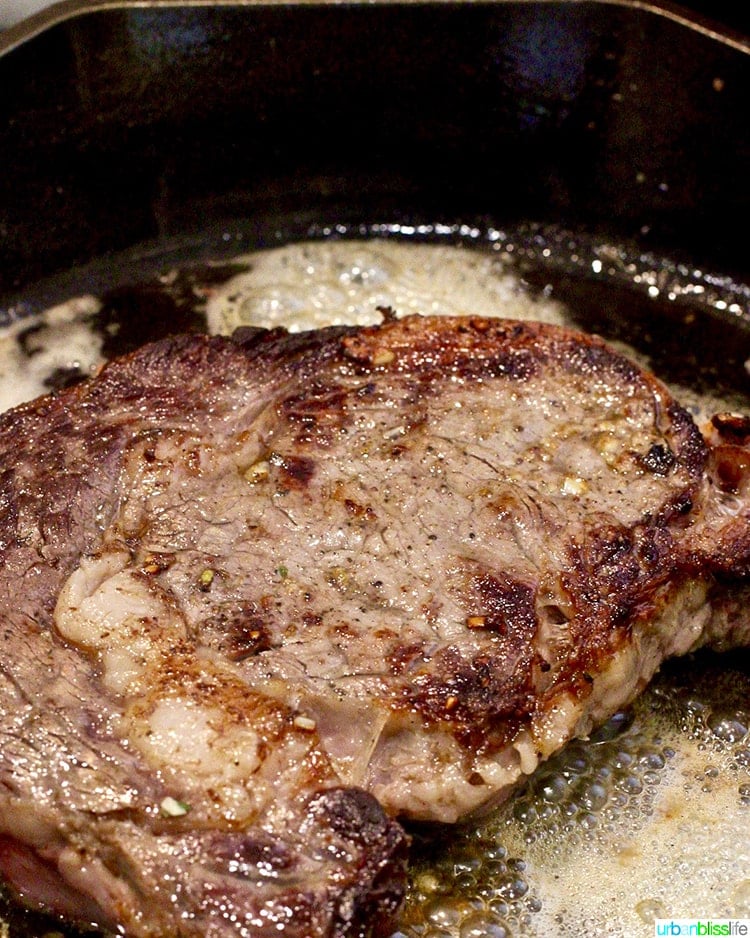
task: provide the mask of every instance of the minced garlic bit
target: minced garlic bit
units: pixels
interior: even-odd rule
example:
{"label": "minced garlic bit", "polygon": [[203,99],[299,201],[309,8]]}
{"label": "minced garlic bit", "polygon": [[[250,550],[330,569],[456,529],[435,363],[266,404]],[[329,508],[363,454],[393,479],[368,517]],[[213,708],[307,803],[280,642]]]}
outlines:
{"label": "minced garlic bit", "polygon": [[294,718],[294,725],[298,728],[310,732],[316,729],[317,725],[315,720],[309,717],[303,715],[299,715]]}
{"label": "minced garlic bit", "polygon": [[326,580],[329,585],[340,591],[344,591],[351,585],[351,576],[348,570],[342,566],[334,566],[329,569],[326,574]]}
{"label": "minced garlic bit", "polygon": [[480,629],[485,627],[486,623],[486,617],[481,615],[471,615],[466,620],[466,624],[468,628],[473,629]]}
{"label": "minced garlic bit", "polygon": [[190,810],[189,805],[176,799],[171,796],[167,796],[160,802],[160,810],[162,815],[166,817],[180,817],[186,815]]}
{"label": "minced garlic bit", "polygon": [[384,348],[379,348],[373,353],[371,360],[372,364],[376,366],[382,366],[391,363],[395,358],[395,354],[392,350]]}
{"label": "minced garlic bit", "polygon": [[161,573],[168,569],[175,562],[175,555],[171,553],[157,553],[149,553],[144,559],[142,568],[142,572],[148,575],[153,575]]}
{"label": "minced garlic bit", "polygon": [[445,706],[445,711],[451,711],[457,706],[458,702],[458,697],[451,695],[446,699]]}
{"label": "minced garlic bit", "polygon": [[562,487],[563,494],[568,495],[584,495],[588,489],[588,486],[586,480],[578,477],[573,477],[569,476],[564,479]]}
{"label": "minced garlic bit", "polygon": [[623,443],[609,432],[599,434],[595,442],[601,456],[607,464],[611,467],[615,466],[623,451]]}
{"label": "minced garlic bit", "polygon": [[208,568],[202,571],[198,578],[199,588],[203,591],[207,591],[212,584],[215,577],[215,570]]}
{"label": "minced garlic bit", "polygon": [[266,460],[260,460],[249,467],[244,473],[245,480],[251,483],[256,484],[267,479],[270,471],[270,463]]}

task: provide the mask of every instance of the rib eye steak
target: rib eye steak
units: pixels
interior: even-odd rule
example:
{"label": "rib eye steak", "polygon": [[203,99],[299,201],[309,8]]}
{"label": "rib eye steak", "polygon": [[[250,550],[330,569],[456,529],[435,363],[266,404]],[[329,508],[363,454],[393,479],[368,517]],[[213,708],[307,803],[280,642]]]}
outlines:
{"label": "rib eye steak", "polygon": [[306,334],[242,329],[232,339],[185,336],[160,341],[104,367],[98,377],[0,417],[1,670],[0,755],[0,872],[25,901],[135,936],[385,935],[401,898],[407,841],[393,815],[450,821],[502,797],[567,739],[584,734],[637,694],[665,658],[709,642],[720,648],[750,640],[743,600],[750,571],[749,422],[734,415],[718,415],[706,437],[660,382],[596,338],[541,324],[471,318],[393,318],[374,328],[339,327]]}

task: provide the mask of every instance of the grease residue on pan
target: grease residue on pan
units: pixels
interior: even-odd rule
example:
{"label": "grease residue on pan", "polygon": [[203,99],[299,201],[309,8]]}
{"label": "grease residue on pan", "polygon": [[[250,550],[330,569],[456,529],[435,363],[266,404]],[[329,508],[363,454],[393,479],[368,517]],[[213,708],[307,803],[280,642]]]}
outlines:
{"label": "grease residue on pan", "polygon": [[670,664],[627,713],[619,713],[587,741],[575,741],[541,768],[514,800],[477,823],[464,825],[449,838],[441,837],[439,850],[425,839],[420,845],[401,935],[420,938],[530,936],[565,938],[588,934],[633,938],[652,935],[654,918],[750,918],[750,678],[747,654],[735,660],[704,654]]}
{"label": "grease residue on pan", "polygon": [[[669,665],[628,712],[619,714],[589,740],[574,742],[538,771],[514,799],[479,821],[446,831],[416,831],[413,873],[400,934],[406,938],[568,938],[582,934],[605,934],[618,938],[652,935],[655,917],[750,917],[750,660],[745,652],[722,657],[702,654]],[[0,342],[0,387],[5,407],[92,372],[108,356],[154,336],[155,322],[162,331],[203,328],[226,333],[240,325],[285,326],[295,331],[342,322],[365,324],[379,320],[378,306],[400,313],[499,315],[595,328],[670,382],[700,422],[714,410],[748,408],[745,356],[750,343],[712,350],[697,327],[695,303],[726,318],[748,313],[745,293],[701,272],[662,262],[634,261],[618,249],[602,244],[587,252],[567,240],[555,243],[534,237],[523,243],[490,236],[483,249],[378,238],[371,240],[322,239],[255,252],[188,272],[165,268],[156,282],[78,298],[8,327]],[[652,313],[656,301],[675,307],[663,324]],[[26,931],[14,918],[11,936],[42,933]],[[581,290],[582,272],[596,279]],[[555,267],[556,252],[566,255],[566,264]]]}
{"label": "grease residue on pan", "polygon": [[441,245],[376,240],[372,241],[324,241],[295,244],[246,256],[247,271],[237,275],[207,299],[206,314],[210,331],[229,332],[238,325],[285,326],[295,331],[342,323],[364,325],[380,321],[379,307],[391,307],[399,314],[459,315],[468,313],[482,316],[505,315],[559,322],[565,318],[562,306],[553,300],[536,301],[525,288],[507,259],[492,253]]}
{"label": "grease residue on pan", "polygon": [[0,334],[0,410],[4,410],[52,390],[78,378],[91,374],[102,360],[102,338],[92,326],[92,317],[100,310],[101,303],[95,296],[83,295],[51,308],[32,318],[18,320],[5,327]]}

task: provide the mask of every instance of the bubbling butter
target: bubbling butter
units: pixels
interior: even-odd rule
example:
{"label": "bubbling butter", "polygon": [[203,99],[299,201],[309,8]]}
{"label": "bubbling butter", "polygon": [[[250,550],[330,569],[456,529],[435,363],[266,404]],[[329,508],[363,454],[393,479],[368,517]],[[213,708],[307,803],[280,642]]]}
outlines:
{"label": "bubbling butter", "polygon": [[482,820],[464,825],[445,837],[434,854],[428,848],[414,869],[401,935],[405,938],[429,938],[497,936],[572,938],[584,934],[631,938],[652,935],[655,918],[743,918],[748,916],[750,887],[750,675],[716,656],[673,662],[626,714],[618,714],[588,740],[574,741],[542,767],[516,797]]}
{"label": "bubbling butter", "polygon": [[282,325],[294,332],[331,325],[347,324],[368,325],[382,320],[377,308],[390,307],[398,314],[502,316],[562,323],[566,316],[563,306],[549,299],[536,300],[524,288],[520,279],[501,255],[453,246],[379,240],[370,241],[324,241],[295,244],[245,256],[249,271],[236,275],[208,299],[206,310],[209,331],[227,333],[241,324],[271,328]]}

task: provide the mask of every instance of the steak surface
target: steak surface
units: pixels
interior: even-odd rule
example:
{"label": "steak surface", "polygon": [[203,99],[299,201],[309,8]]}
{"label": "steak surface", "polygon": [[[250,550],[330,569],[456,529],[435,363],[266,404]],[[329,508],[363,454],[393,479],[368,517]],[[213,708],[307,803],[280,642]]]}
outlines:
{"label": "steak surface", "polygon": [[393,815],[449,822],[504,797],[545,758],[632,699],[666,657],[709,643],[721,649],[750,641],[746,604],[750,570],[749,421],[720,414],[703,434],[660,382],[597,339],[548,325],[498,320],[388,317],[381,326],[301,334],[244,330],[231,339],[190,336],[164,340],[108,365],[91,381],[16,409],[0,418],[0,683],[0,872],[24,900],[70,918],[143,936],[330,936],[388,934],[401,899],[407,840]]}

